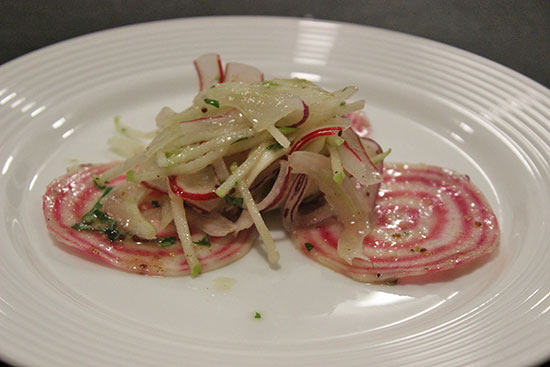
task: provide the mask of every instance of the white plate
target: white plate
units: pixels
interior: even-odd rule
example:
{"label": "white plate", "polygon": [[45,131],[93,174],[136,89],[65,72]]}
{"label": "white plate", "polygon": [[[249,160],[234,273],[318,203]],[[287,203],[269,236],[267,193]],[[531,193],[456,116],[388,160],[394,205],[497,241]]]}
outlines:
{"label": "white plate", "polygon": [[[233,366],[284,365],[392,366],[519,365],[538,362],[550,356],[550,250],[550,189],[550,94],[547,89],[506,68],[454,48],[402,34],[360,26],[295,19],[248,17],[175,20],[126,27],[78,38],[35,52],[0,67],[0,320],[0,356],[21,365],[60,366],[165,366],[172,365]],[[501,223],[502,239],[499,252],[489,260],[426,281],[393,286],[359,284],[307,260],[291,246],[274,217],[270,221],[282,255],[280,270],[270,270],[257,247],[238,263],[196,279],[182,278],[163,279],[129,274],[86,260],[54,244],[48,235],[41,213],[41,197],[48,182],[62,173],[72,160],[100,162],[113,159],[104,144],[111,133],[114,114],[145,129],[153,126],[153,117],[163,105],[184,109],[197,89],[192,58],[214,50],[226,59],[258,65],[269,77],[303,76],[331,89],[352,84],[360,87],[359,97],[365,98],[375,137],[386,147],[393,147],[391,160],[427,162],[466,172],[487,196]],[[218,277],[232,277],[236,284],[224,291],[217,282]],[[263,314],[261,321],[251,317],[256,310]]]}

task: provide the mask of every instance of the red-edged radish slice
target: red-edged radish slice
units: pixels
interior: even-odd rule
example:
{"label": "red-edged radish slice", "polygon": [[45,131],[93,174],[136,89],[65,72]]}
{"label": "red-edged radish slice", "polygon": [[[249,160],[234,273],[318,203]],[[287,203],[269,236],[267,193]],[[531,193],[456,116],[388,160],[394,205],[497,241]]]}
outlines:
{"label": "red-edged radish slice", "polygon": [[314,130],[300,138],[292,145],[289,155],[296,151],[301,149],[309,142],[313,139],[318,137],[338,134],[344,128],[337,126],[335,127],[327,127]]}
{"label": "red-edged radish slice", "polygon": [[[92,175],[102,173],[114,164],[83,166],[78,170],[61,177],[51,183],[48,187],[43,199],[43,209],[48,229],[53,237],[62,244],[80,251],[94,258],[110,264],[115,267],[126,271],[150,275],[177,276],[189,274],[189,269],[179,242],[167,247],[163,247],[154,241],[137,241],[130,236],[121,241],[110,242],[104,234],[98,232],[80,231],[71,228],[74,224],[79,222],[84,214],[88,212],[101,196],[103,192],[93,182]],[[195,250],[202,267],[202,272],[210,271],[229,264],[239,259],[249,251],[256,237],[255,231],[251,229],[240,232],[236,237],[232,235],[223,237],[210,237],[210,246],[196,246]],[[201,240],[205,234],[200,232],[195,232],[191,234],[194,242]]]}
{"label": "red-edged radish slice", "polygon": [[192,174],[189,174],[169,177],[169,185],[172,192],[179,197],[183,199],[187,199],[197,201],[205,201],[218,198],[214,191],[218,183],[215,172],[212,166],[208,166]]}
{"label": "red-edged radish slice", "polygon": [[262,201],[257,204],[258,211],[271,210],[277,208],[285,199],[288,193],[287,189],[289,184],[290,178],[290,172],[287,160],[280,160],[278,163],[280,166],[277,176],[269,193],[264,197]]}
{"label": "red-edged radish slice", "polygon": [[[207,213],[212,211],[216,209],[220,206],[221,201],[217,196],[213,198],[206,200],[194,200],[189,198],[185,199],[185,203],[190,205],[194,208],[201,213]],[[167,194],[169,189],[169,183],[164,179],[158,179],[160,180],[142,181],[141,184],[150,189],[158,193]],[[183,191],[179,186],[177,190],[181,189]],[[177,195],[179,193],[174,193]],[[177,180],[176,183],[177,186]]]}
{"label": "red-edged radish slice", "polygon": [[341,136],[346,142],[337,148],[344,168],[348,172],[352,175],[363,185],[368,186],[374,184],[380,183],[382,179],[381,173],[377,170],[375,165],[373,164],[362,143],[360,138],[350,129],[346,129],[342,132]]}
{"label": "red-edged radish slice", "polygon": [[165,194],[169,193],[168,192],[168,186],[165,179],[157,179],[159,180],[141,181],[142,185],[158,193]]}
{"label": "red-edged radish slice", "polygon": [[224,82],[234,82],[257,83],[264,81],[264,74],[260,70],[255,67],[246,64],[235,62],[230,62],[226,64],[224,78]]}
{"label": "red-edged radish slice", "polygon": [[[467,176],[458,174],[442,168],[425,165],[385,164],[384,179],[377,200],[375,226],[369,235],[364,239],[364,252],[371,261],[354,259],[351,266],[338,256],[336,248],[342,227],[339,223],[332,222],[296,231],[292,234],[295,245],[302,253],[325,266],[356,280],[366,282],[387,281],[451,269],[461,264],[469,262],[492,252],[497,248],[500,234],[497,219],[482,193],[472,184]],[[305,242],[310,244],[306,249]]]}
{"label": "red-edged radish slice", "polygon": [[192,192],[183,187],[185,186],[183,179],[181,179],[181,176],[170,176],[169,179],[170,188],[173,193],[179,197],[186,199],[198,201],[204,201],[211,200],[217,198],[217,196],[213,190],[214,189],[208,189],[208,191],[202,192]]}
{"label": "red-edged radish slice", "polygon": [[293,175],[286,201],[285,201],[281,210],[283,225],[289,232],[296,226],[298,219],[298,209],[305,196],[309,182],[308,176],[304,174],[296,174],[298,175]]}
{"label": "red-edged radish slice", "polygon": [[199,57],[193,61],[198,76],[199,82],[199,89],[202,90],[206,89],[218,83],[223,83],[224,79],[222,63],[219,55],[213,53],[209,53]]}
{"label": "red-edged radish slice", "polygon": [[371,134],[371,129],[372,131],[371,125],[364,112],[360,111],[355,111],[342,116],[350,119],[350,126],[357,135],[363,138],[368,138]]}
{"label": "red-edged radish slice", "polygon": [[305,123],[307,120],[309,116],[309,107],[302,99],[303,109],[303,114],[301,120],[290,126],[294,127],[298,127]]}

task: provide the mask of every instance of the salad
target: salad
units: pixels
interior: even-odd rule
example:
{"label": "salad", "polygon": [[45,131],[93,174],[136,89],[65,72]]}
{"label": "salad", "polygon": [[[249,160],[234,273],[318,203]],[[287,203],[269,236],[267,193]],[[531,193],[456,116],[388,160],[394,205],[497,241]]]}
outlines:
{"label": "salad", "polygon": [[347,86],[335,91],[328,91],[309,81],[301,79],[265,79],[262,71],[246,64],[231,62],[223,67],[219,55],[207,53],[194,61],[200,88],[190,107],[180,113],[164,106],[156,116],[156,130],[143,133],[114,119],[119,136],[109,139],[111,149],[126,159],[118,162],[80,165],[50,184],[44,196],[43,209],[49,231],[61,244],[81,250],[126,271],[161,276],[188,275],[194,276],[229,264],[243,257],[251,248],[259,235],[270,265],[276,264],[281,257],[261,213],[279,210],[283,224],[298,250],[313,260],[358,281],[385,282],[447,269],[491,253],[498,246],[499,230],[496,217],[482,194],[466,176],[435,166],[384,162],[392,150],[382,148],[370,135],[370,126],[363,113],[364,101],[351,100],[358,87]]}

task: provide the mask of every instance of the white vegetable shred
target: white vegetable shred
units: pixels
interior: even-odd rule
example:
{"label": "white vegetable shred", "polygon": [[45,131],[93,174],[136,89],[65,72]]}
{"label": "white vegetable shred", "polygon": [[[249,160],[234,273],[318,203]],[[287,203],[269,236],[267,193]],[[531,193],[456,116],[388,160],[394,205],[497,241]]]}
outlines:
{"label": "white vegetable shred", "polygon": [[[230,63],[224,68],[218,55],[207,53],[194,61],[200,88],[190,107],[179,113],[165,106],[157,113],[155,132],[140,132],[115,117],[115,127],[119,136],[109,139],[110,149],[125,158],[121,163],[83,169],[58,181],[57,185],[67,184],[64,180],[84,180],[91,176],[99,191],[92,195],[81,191],[72,194],[86,210],[80,221],[70,226],[73,230],[107,236],[110,242],[126,242],[126,253],[116,244],[110,247],[126,256],[128,263],[106,254],[100,255],[118,266],[148,274],[196,275],[236,260],[245,254],[254,240],[249,234],[254,226],[265,247],[267,262],[276,265],[281,257],[261,212],[280,208],[283,224],[303,252],[315,260],[352,278],[363,281],[391,280],[402,274],[419,274],[433,268],[431,264],[416,272],[394,270],[400,258],[392,257],[393,265],[381,264],[381,260],[400,250],[418,264],[418,252],[425,256],[437,250],[406,242],[406,248],[395,248],[386,240],[416,238],[411,229],[399,227],[438,219],[442,224],[432,231],[439,237],[438,228],[449,222],[449,232],[458,226],[458,219],[445,220],[447,198],[430,198],[425,201],[434,204],[432,218],[422,218],[423,212],[416,213],[412,199],[429,197],[420,192],[409,193],[395,182],[392,187],[401,190],[385,194],[386,208],[376,207],[379,189],[388,176],[382,168],[387,154],[369,135],[370,124],[361,112],[364,101],[348,101],[358,89],[352,85],[329,91],[303,79],[280,79],[264,80],[264,74],[254,67],[239,63]],[[492,251],[498,237],[498,226],[490,208],[478,215],[476,234],[487,229],[483,238],[491,239],[474,245]],[[66,223],[57,223],[61,217],[57,208],[65,198],[55,186],[50,187],[44,205],[46,217],[55,219],[51,230],[60,233],[67,228]],[[67,241],[68,244],[100,254],[104,247],[88,247],[89,242]],[[469,249],[474,242],[459,238],[453,246]],[[440,174],[437,169],[428,167],[420,173],[425,176]],[[154,246],[166,248],[179,245],[179,258],[174,251],[157,250]],[[425,182],[412,174],[408,187],[420,187],[416,181]],[[459,192],[476,192],[474,188],[454,184]],[[432,182],[443,185],[456,179],[450,176]],[[471,195],[484,209],[485,201],[476,195]],[[457,201],[457,212],[469,206]],[[140,248],[142,242],[148,243],[148,252]],[[386,236],[380,241],[372,239],[382,233]],[[426,224],[425,233],[433,229]],[[472,229],[465,224],[464,231]]]}

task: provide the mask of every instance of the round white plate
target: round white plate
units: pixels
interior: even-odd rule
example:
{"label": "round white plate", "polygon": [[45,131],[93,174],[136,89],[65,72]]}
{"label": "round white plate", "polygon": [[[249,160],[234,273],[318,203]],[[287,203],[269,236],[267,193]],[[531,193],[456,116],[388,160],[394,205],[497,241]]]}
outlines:
{"label": "round white plate", "polygon": [[[44,366],[167,366],[171,365],[232,366],[285,365],[392,366],[523,365],[550,358],[550,201],[550,91],[508,69],[474,55],[430,41],[398,33],[354,25],[295,19],[251,17],[229,17],[176,20],[131,26],[85,36],[39,50],[0,67],[0,357],[14,364]],[[205,52],[219,52],[225,61],[239,61],[258,66],[269,77],[304,77],[331,89],[357,84],[374,128],[374,135],[384,147],[393,147],[392,161],[426,162],[467,173],[486,195],[500,221],[502,236],[499,252],[487,260],[427,279],[410,281],[394,286],[360,284],[307,260],[291,246],[275,216],[268,218],[282,256],[279,270],[269,269],[259,245],[239,262],[196,279],[147,277],[126,273],[86,259],[53,243],[42,219],[41,198],[47,184],[74,162],[100,162],[115,159],[107,150],[106,140],[113,132],[112,117],[119,114],[124,121],[146,129],[152,128],[155,114],[164,105],[183,110],[198,88],[191,60]],[[231,279],[232,287],[223,286],[222,276]],[[254,311],[263,314],[260,320],[253,318]]]}

